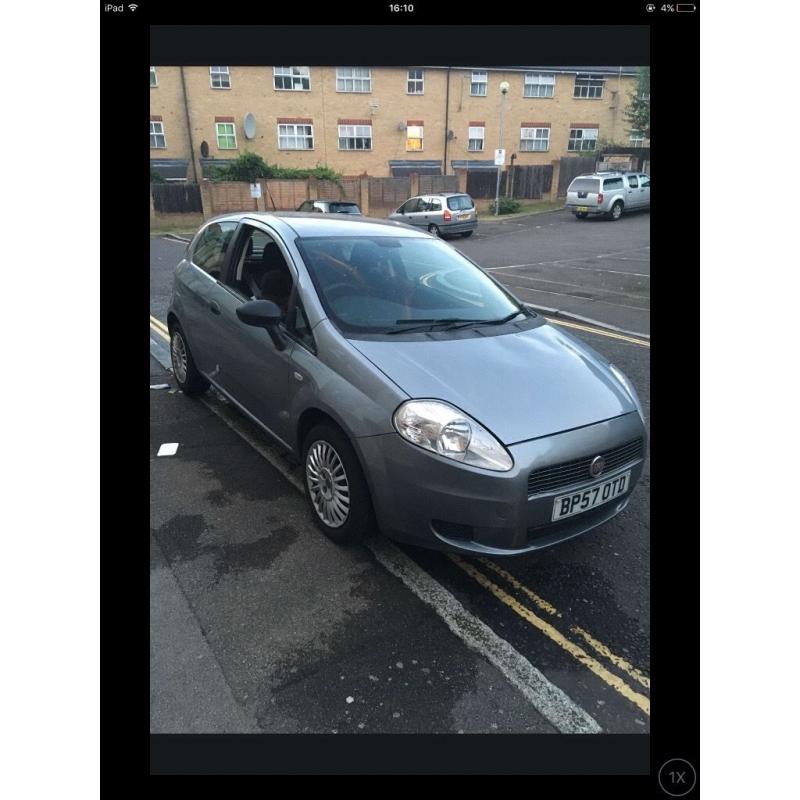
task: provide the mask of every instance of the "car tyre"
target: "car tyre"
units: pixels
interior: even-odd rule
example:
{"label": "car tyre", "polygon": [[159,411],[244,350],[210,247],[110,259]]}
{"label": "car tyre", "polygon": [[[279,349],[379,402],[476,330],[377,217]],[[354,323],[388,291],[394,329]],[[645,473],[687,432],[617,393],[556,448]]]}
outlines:
{"label": "car tyre", "polygon": [[463,232],[462,235],[463,238],[469,238],[473,233],[473,231],[471,230],[469,231]]}
{"label": "car tyre", "polygon": [[179,324],[175,323],[172,327],[170,334],[170,351],[173,373],[179,388],[186,395],[198,395],[204,393],[210,386],[209,382],[197,369],[187,342],[185,334]]}
{"label": "car tyre", "polygon": [[438,226],[434,224],[430,224],[427,229],[429,233],[436,237],[440,237],[440,231]]}
{"label": "car tyre", "polygon": [[349,440],[340,429],[331,424],[324,423],[314,427],[305,438],[302,451],[306,494],[318,527],[333,541],[339,544],[353,544],[362,540],[376,525],[369,490],[356,453]]}
{"label": "car tyre", "polygon": [[623,205],[622,201],[616,201],[613,205],[609,213],[610,217],[613,221],[617,221],[622,215],[623,209]]}

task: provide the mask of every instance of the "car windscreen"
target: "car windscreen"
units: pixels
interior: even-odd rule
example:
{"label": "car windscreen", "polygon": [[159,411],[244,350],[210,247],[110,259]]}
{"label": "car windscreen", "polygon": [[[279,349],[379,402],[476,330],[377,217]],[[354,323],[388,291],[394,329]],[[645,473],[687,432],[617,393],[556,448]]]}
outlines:
{"label": "car windscreen", "polygon": [[573,181],[569,188],[569,192],[590,192],[595,193],[599,192],[599,179],[579,178]]}
{"label": "car windscreen", "polygon": [[361,213],[357,204],[351,203],[331,202],[329,208],[331,213],[336,213],[359,214]]}
{"label": "car windscreen", "polygon": [[467,195],[458,195],[447,198],[447,205],[450,210],[464,210],[473,208],[472,198]]}
{"label": "car windscreen", "polygon": [[296,240],[321,301],[330,319],[344,332],[378,333],[401,330],[405,327],[444,320],[497,321],[520,309],[520,305],[473,264],[444,242],[426,237],[363,236],[343,237],[305,237]]}

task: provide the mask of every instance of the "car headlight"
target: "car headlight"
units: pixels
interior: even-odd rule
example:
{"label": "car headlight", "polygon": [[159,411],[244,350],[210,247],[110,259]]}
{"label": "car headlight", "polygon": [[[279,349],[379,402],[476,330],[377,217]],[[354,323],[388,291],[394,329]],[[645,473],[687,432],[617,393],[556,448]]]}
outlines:
{"label": "car headlight", "polygon": [[513,466],[513,459],[500,442],[478,422],[449,404],[439,400],[409,400],[400,405],[393,415],[394,426],[402,437],[416,445],[445,457],[476,467],[494,471],[509,471]]}
{"label": "car headlight", "polygon": [[626,375],[617,367],[613,364],[610,364],[610,369],[623,386],[633,401],[642,420],[644,422],[645,419],[642,405],[635,389],[632,383]]}

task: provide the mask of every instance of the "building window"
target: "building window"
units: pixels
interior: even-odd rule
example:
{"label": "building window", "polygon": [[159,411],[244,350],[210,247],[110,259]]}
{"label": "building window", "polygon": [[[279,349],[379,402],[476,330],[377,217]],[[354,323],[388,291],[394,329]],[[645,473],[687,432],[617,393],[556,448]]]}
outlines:
{"label": "building window", "polygon": [[230,122],[224,122],[222,123],[216,123],[216,127],[217,145],[219,149],[237,149],[235,128],[235,124]]}
{"label": "building window", "polygon": [[371,93],[371,72],[370,68],[360,67],[343,67],[336,70],[336,88],[337,92],[344,92],[367,93]]}
{"label": "building window", "polygon": [[150,121],[150,149],[166,149],[166,144],[163,122],[157,121]]}
{"label": "building window", "polygon": [[313,126],[309,124],[279,124],[278,129],[279,149],[284,150],[314,150],[313,137]]}
{"label": "building window", "polygon": [[484,147],[485,133],[485,127],[482,126],[468,127],[468,151],[483,151]]}
{"label": "building window", "polygon": [[630,131],[630,144],[635,147],[643,147],[645,138],[643,131]]}
{"label": "building window", "polygon": [[406,131],[406,151],[423,151],[423,126],[412,125],[408,125]]}
{"label": "building window", "polygon": [[568,151],[594,151],[598,137],[598,128],[571,128],[569,135]]}
{"label": "building window", "polygon": [[277,66],[273,67],[274,79],[274,88],[277,90],[306,91],[310,90],[310,72],[309,67],[299,66]]}
{"label": "building window", "polygon": [[227,89],[231,88],[230,75],[229,66],[210,66],[210,77],[211,87],[217,89]]}
{"label": "building window", "polygon": [[523,93],[525,97],[554,97],[555,78],[555,74],[535,73],[526,73],[524,77],[524,89]]}
{"label": "building window", "polygon": [[580,74],[576,76],[574,91],[574,98],[597,99],[602,97],[604,82],[603,76],[599,75]]}
{"label": "building window", "polygon": [[424,69],[408,69],[407,88],[407,94],[424,94]]}
{"label": "building window", "polygon": [[488,72],[482,71],[473,71],[471,75],[471,83],[470,94],[473,96],[486,96],[487,92],[488,78]]}
{"label": "building window", "polygon": [[536,151],[540,152],[549,150],[550,131],[550,127],[522,127],[520,134],[520,151]]}
{"label": "building window", "polygon": [[372,150],[372,125],[338,125],[338,146],[340,150]]}
{"label": "building window", "polygon": [[157,87],[158,84],[157,79],[156,66],[150,66],[150,87]]}

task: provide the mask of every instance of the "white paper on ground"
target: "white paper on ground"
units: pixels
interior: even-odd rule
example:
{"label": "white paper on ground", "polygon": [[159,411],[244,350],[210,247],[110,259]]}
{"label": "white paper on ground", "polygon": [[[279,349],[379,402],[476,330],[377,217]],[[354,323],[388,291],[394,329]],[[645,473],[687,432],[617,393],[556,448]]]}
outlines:
{"label": "white paper on ground", "polygon": [[150,385],[150,389],[153,390],[169,389],[169,384],[165,383],[161,384]]}
{"label": "white paper on ground", "polygon": [[160,446],[157,456],[171,456],[176,454],[179,444],[177,443],[165,443]]}

